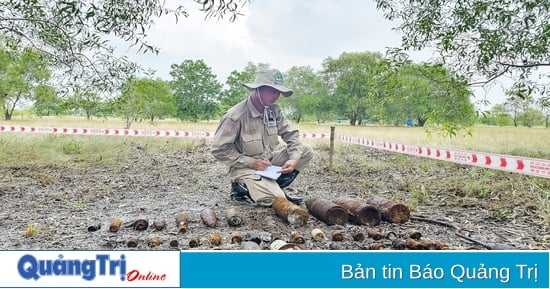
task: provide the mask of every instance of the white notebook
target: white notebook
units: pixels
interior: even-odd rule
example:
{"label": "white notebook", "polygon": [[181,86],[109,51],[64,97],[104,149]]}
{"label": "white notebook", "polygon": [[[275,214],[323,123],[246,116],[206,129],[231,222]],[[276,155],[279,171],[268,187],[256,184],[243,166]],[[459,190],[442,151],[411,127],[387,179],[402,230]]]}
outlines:
{"label": "white notebook", "polygon": [[270,166],[265,170],[263,171],[256,171],[255,174],[265,177],[270,179],[277,180],[281,174],[279,171],[283,168],[279,166],[272,166],[274,165]]}

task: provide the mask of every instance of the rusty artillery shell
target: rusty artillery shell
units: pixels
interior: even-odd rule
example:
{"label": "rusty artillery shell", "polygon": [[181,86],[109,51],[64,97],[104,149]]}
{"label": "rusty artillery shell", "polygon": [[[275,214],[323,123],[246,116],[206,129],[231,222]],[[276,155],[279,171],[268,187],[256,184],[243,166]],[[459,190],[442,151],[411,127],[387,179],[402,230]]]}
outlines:
{"label": "rusty artillery shell", "polygon": [[422,236],[421,232],[418,231],[413,229],[413,230],[408,231],[407,236],[408,234],[408,237],[415,240],[419,240]]}
{"label": "rusty artillery shell", "polygon": [[188,244],[190,248],[194,248],[199,246],[201,245],[200,238],[196,236],[190,238]]}
{"label": "rusty artillery shell", "polygon": [[434,242],[435,244],[435,249],[438,250],[448,250],[450,249],[448,245],[440,241],[436,241]]}
{"label": "rusty artillery shell", "polygon": [[215,211],[209,208],[206,208],[202,210],[200,214],[200,217],[202,221],[206,226],[211,228],[215,228],[217,223],[217,219],[218,219],[216,214]]}
{"label": "rusty artillery shell", "polygon": [[407,238],[406,240],[405,238],[405,243],[406,247],[412,250],[425,250],[426,248],[422,243],[413,239],[409,238]]}
{"label": "rusty artillery shell", "polygon": [[404,223],[408,221],[410,217],[410,211],[408,207],[402,204],[394,202],[394,201],[379,197],[371,197],[366,200],[367,203],[372,205],[376,207],[379,211],[382,219],[386,221],[399,224]]}
{"label": "rusty artillery shell", "polygon": [[176,223],[177,229],[178,227],[178,232],[183,233],[184,233],[187,231],[189,223],[189,218],[187,214],[182,212],[178,213],[177,213],[175,217]]}
{"label": "rusty artillery shell", "polygon": [[335,241],[339,242],[344,240],[344,236],[342,232],[343,231],[337,230],[333,230],[331,234],[333,242],[334,241]]}
{"label": "rusty artillery shell", "polygon": [[175,239],[173,241],[172,239],[169,243],[169,244],[171,248],[175,248],[179,247],[179,241]]}
{"label": "rusty artillery shell", "polygon": [[222,242],[222,237],[220,233],[212,233],[210,237],[210,244],[213,246],[219,246]]}
{"label": "rusty artillery shell", "polygon": [[309,215],[307,211],[301,207],[289,201],[285,198],[277,198],[272,202],[272,207],[275,211],[276,215],[287,221],[291,226],[305,226],[309,218]]}
{"label": "rusty artillery shell", "polygon": [[149,224],[148,225],[148,221],[144,219],[137,219],[128,226],[128,227],[132,227],[135,230],[139,231],[143,231],[147,229]]}
{"label": "rusty artillery shell", "polygon": [[315,241],[323,241],[327,239],[326,234],[320,229],[316,228],[311,231],[312,240],[313,239]]}
{"label": "rusty artillery shell", "polygon": [[114,233],[118,232],[122,224],[122,220],[118,218],[114,218],[111,222],[109,226],[109,231]]}
{"label": "rusty artillery shell", "polygon": [[385,249],[385,245],[381,243],[371,243],[363,247],[364,250],[381,250]]}
{"label": "rusty artillery shell", "polygon": [[243,218],[241,213],[239,209],[238,208],[233,206],[233,207],[228,208],[227,212],[226,213],[226,217],[228,225],[232,227],[236,227],[242,225],[243,223]]}
{"label": "rusty artillery shell", "polygon": [[273,250],[303,250],[296,244],[292,243],[288,243],[280,239],[273,241],[270,245],[270,249]]}
{"label": "rusty artillery shell", "polygon": [[313,216],[329,225],[336,225],[334,224],[342,225],[347,223],[349,215],[347,210],[344,207],[333,202],[317,198],[312,198],[305,201],[306,207]]}
{"label": "rusty artillery shell", "polygon": [[127,241],[127,247],[134,248],[138,246],[138,240],[134,238],[129,238]]}
{"label": "rusty artillery shell", "polygon": [[349,215],[349,220],[353,223],[360,225],[370,225],[374,226],[379,224],[381,220],[380,212],[376,207],[367,203],[363,200],[341,197],[336,200],[335,203],[344,207],[348,211]]}
{"label": "rusty artillery shell", "polygon": [[428,240],[421,240],[420,242],[422,247],[423,247],[427,250],[434,250],[436,249],[436,245],[434,241]]}
{"label": "rusty artillery shell", "polygon": [[230,237],[231,243],[235,243],[240,244],[242,242],[242,238],[239,232],[234,232],[232,233],[231,233]]}
{"label": "rusty artillery shell", "polygon": [[295,231],[291,233],[291,243],[299,244],[303,244],[305,243],[305,239],[303,237],[300,232]]}
{"label": "rusty artillery shell", "polygon": [[358,241],[359,242],[364,240],[365,238],[365,236],[363,232],[357,232],[353,233],[352,237],[354,241]]}
{"label": "rusty artillery shell", "polygon": [[392,248],[398,250],[405,250],[407,247],[405,241],[403,239],[395,238],[397,239],[393,239],[391,245]]}
{"label": "rusty artillery shell", "polygon": [[384,235],[378,231],[374,229],[370,228],[368,229],[367,230],[367,236],[375,240],[380,240],[384,238]]}
{"label": "rusty artillery shell", "polygon": [[148,241],[148,246],[152,248],[160,246],[162,243],[162,241],[160,237],[158,236],[156,236],[152,238]]}
{"label": "rusty artillery shell", "polygon": [[257,243],[250,241],[246,241],[241,243],[241,250],[261,250],[261,248]]}
{"label": "rusty artillery shell", "polygon": [[164,230],[166,227],[166,221],[163,219],[158,218],[160,219],[154,219],[152,227],[156,230],[161,231],[159,230]]}

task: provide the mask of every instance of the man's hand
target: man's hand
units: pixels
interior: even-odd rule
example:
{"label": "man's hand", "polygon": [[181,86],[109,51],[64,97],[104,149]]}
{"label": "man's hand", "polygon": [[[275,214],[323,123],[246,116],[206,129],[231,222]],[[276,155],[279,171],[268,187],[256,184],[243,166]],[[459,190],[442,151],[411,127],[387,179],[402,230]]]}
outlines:
{"label": "man's hand", "polygon": [[261,171],[265,170],[271,165],[270,161],[265,160],[261,159],[255,159],[253,164],[253,168],[256,170]]}
{"label": "man's hand", "polygon": [[282,167],[281,171],[280,172],[284,174],[287,173],[289,173],[295,170],[295,165],[296,167],[297,161],[295,160],[287,160]]}

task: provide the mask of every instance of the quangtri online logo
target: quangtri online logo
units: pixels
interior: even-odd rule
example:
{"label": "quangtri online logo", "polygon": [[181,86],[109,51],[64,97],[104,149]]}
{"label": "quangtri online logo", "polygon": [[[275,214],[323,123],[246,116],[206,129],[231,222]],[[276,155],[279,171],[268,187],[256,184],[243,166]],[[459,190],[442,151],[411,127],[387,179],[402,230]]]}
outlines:
{"label": "quangtri online logo", "polygon": [[[50,260],[37,259],[33,254],[26,254],[18,261],[17,269],[21,277],[25,279],[32,279],[37,280],[44,276],[79,276],[85,280],[90,281],[95,279],[96,275],[103,276],[120,276],[120,280],[123,281],[127,279],[126,274],[126,259],[124,254],[120,254],[119,259],[113,259],[110,254],[96,254],[94,259],[65,259],[63,254],[58,255],[58,259]],[[161,279],[164,281],[166,278],[166,273],[159,276],[155,274],[154,277],[157,281]],[[136,279],[134,276],[131,281]]]}
{"label": "quangtri online logo", "polygon": [[170,287],[179,288],[179,251],[22,251],[18,252],[10,251],[0,251],[0,257],[14,265],[10,270],[8,283],[0,282],[0,287],[26,287],[30,286],[47,287],[89,287]]}

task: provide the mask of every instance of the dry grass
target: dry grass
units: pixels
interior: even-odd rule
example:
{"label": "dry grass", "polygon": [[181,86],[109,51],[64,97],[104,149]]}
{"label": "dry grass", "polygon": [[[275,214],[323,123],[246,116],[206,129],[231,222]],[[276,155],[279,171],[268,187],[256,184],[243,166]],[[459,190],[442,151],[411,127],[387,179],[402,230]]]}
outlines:
{"label": "dry grass", "polygon": [[[335,133],[372,139],[430,146],[523,156],[528,157],[550,159],[550,129],[541,128],[505,127],[474,127],[468,132],[462,132],[455,137],[451,138],[425,128],[387,127],[338,125],[296,124],[301,132],[330,134],[331,126],[335,126]],[[69,156],[73,159],[80,157],[82,161],[91,161],[95,162],[107,159],[128,142],[137,142],[152,146],[192,146],[198,139],[154,138],[78,136],[64,135],[39,135],[3,133],[0,137],[0,156],[4,158],[8,157],[15,162],[26,163],[36,161],[42,158],[52,158],[48,163],[55,160],[62,161]],[[45,127],[117,128],[124,128],[124,121],[120,119],[97,119],[89,120],[79,117],[16,117],[13,121],[1,123],[5,125],[21,125]],[[217,120],[192,123],[171,119],[155,121],[152,125],[149,121],[136,122],[132,124],[132,129],[178,130],[189,131],[215,131],[218,124]],[[318,140],[305,140],[318,145],[328,145],[328,139]],[[89,155],[94,155],[96,159],[90,159]],[[94,154],[86,154],[82,152],[91,152]]]}

